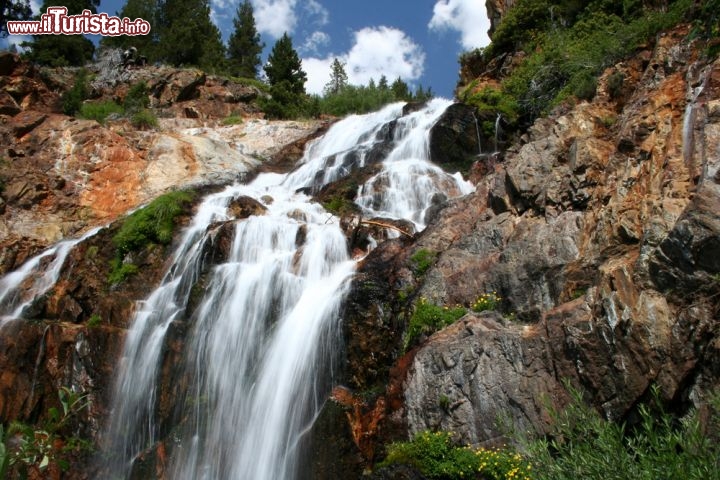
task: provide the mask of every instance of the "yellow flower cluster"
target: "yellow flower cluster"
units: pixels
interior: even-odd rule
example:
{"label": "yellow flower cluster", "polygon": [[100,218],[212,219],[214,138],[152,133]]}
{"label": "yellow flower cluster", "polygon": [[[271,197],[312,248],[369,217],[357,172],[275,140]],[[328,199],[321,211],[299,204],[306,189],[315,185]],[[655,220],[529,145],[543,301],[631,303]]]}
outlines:
{"label": "yellow flower cluster", "polygon": [[479,296],[475,302],[471,306],[472,310],[476,312],[480,312],[488,310],[495,310],[502,298],[494,291],[490,293],[485,293]]}
{"label": "yellow flower cluster", "polygon": [[505,450],[480,448],[474,452],[479,461],[478,472],[489,478],[497,480],[532,480],[532,468],[530,463],[525,460],[520,454]]}

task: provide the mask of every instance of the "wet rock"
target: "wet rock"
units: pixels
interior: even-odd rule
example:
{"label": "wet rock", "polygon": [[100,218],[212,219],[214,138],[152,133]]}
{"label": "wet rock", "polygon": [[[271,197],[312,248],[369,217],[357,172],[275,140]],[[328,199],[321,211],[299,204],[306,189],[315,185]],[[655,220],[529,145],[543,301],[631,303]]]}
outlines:
{"label": "wet rock", "polygon": [[471,164],[475,161],[480,150],[478,143],[478,132],[476,128],[476,120],[473,113],[474,109],[467,105],[457,103],[450,106],[435,124],[430,133],[430,158],[432,162],[437,164],[449,171],[467,171]]}
{"label": "wet rock", "polygon": [[228,208],[233,217],[237,219],[244,219],[255,214],[257,216],[266,214],[267,208],[252,197],[244,196],[240,196],[240,197],[233,199]]}

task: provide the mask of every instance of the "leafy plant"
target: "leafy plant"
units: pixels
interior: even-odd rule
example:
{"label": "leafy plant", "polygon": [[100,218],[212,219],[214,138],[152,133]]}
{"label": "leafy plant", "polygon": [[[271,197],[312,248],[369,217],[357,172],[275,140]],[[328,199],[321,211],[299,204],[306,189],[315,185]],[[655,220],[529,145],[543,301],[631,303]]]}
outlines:
{"label": "leafy plant", "polygon": [[405,335],[404,348],[406,350],[417,341],[422,334],[429,335],[453,323],[463,316],[467,313],[465,308],[461,306],[447,307],[449,306],[440,306],[430,303],[424,298],[420,298],[415,307],[409,322],[408,328]]}
{"label": "leafy plant", "polygon": [[493,290],[493,292],[480,295],[476,301],[472,304],[471,309],[475,312],[479,312],[492,310],[496,310],[499,304],[502,299]]}
{"label": "leafy plant", "polygon": [[88,320],[87,321],[87,326],[90,328],[94,328],[100,326],[102,323],[102,319],[100,315],[98,314],[92,314]]}
{"label": "leafy plant", "polygon": [[79,112],[79,116],[86,119],[95,120],[100,123],[103,124],[108,116],[112,114],[124,114],[124,108],[112,101],[104,101],[102,102],[83,103]]}
{"label": "leafy plant", "polygon": [[389,445],[387,457],[377,466],[381,468],[394,464],[404,464],[412,466],[429,479],[448,480],[466,478],[480,478],[490,480],[503,480],[507,479],[530,480],[532,468],[528,462],[519,454],[511,450],[493,450],[481,448],[477,450],[466,447],[454,446],[450,432],[432,432],[426,431],[416,435],[410,442],[398,442]]}
{"label": "leafy plant", "polygon": [[157,118],[151,111],[147,109],[143,109],[133,114],[131,118],[131,124],[136,128],[141,129],[145,129],[154,128],[158,126],[158,122]]}
{"label": "leafy plant", "polygon": [[420,277],[423,276],[436,260],[437,254],[427,249],[422,248],[417,251],[410,257],[410,261],[412,269],[416,276]]}
{"label": "leafy plant", "polygon": [[79,111],[83,102],[88,96],[89,91],[88,78],[88,72],[84,69],[80,69],[76,74],[73,87],[62,96],[62,105],[63,113],[67,115],[73,115]]}
{"label": "leafy plant", "polygon": [[140,81],[132,86],[128,91],[124,100],[123,105],[126,112],[131,113],[138,112],[148,108],[150,103],[149,94],[149,89],[147,85],[144,81]]}
{"label": "leafy plant", "polygon": [[[75,392],[67,387],[61,387],[58,392],[58,396],[62,411],[52,406],[48,411],[47,419],[41,428],[37,429],[19,422],[13,422],[8,429],[7,436],[14,438],[14,446],[9,452],[2,447],[7,457],[7,466],[17,470],[25,476],[30,469],[41,472],[45,471],[53,462],[63,469],[67,469],[68,464],[64,457],[70,453],[89,449],[89,443],[73,437],[68,438],[62,435],[62,430],[70,420],[91,404],[86,393]],[[0,452],[0,473],[2,473],[2,452]],[[57,443],[62,443],[65,447],[58,447]]]}
{"label": "leafy plant", "polygon": [[573,401],[561,412],[549,407],[552,423],[552,430],[547,438],[539,439],[526,443],[523,447],[535,467],[536,479],[541,480],[567,480],[580,478],[603,480],[608,478],[608,472],[613,472],[612,477],[619,480],[652,480],[660,478],[680,478],[692,480],[716,480],[720,478],[720,446],[708,432],[717,435],[720,430],[720,397],[716,395],[708,404],[709,415],[701,423],[698,411],[692,411],[679,421],[662,409],[657,388],[653,387],[653,401],[648,405],[642,405],[638,408],[639,424],[632,426],[613,422],[605,419],[582,401],[582,395],[576,390],[570,390]]}

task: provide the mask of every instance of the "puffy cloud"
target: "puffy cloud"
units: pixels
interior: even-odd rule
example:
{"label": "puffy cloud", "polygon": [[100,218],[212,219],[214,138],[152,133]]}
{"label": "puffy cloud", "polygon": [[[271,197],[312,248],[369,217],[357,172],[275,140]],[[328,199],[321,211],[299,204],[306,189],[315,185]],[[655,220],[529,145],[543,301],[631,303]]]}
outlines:
{"label": "puffy cloud", "polygon": [[[275,38],[281,37],[285,32],[292,33],[297,25],[299,13],[298,10],[299,4],[302,8],[300,14],[304,14],[303,19],[311,22],[316,25],[323,26],[329,22],[329,12],[323,5],[316,0],[306,0],[302,2],[298,2],[298,0],[252,0],[256,25],[259,32],[268,34]],[[226,0],[214,0],[222,2]]]}
{"label": "puffy cloud", "polygon": [[438,0],[434,7],[433,16],[428,25],[431,30],[441,31],[446,30],[457,30],[461,35],[460,42],[464,48],[469,49],[476,48],[488,45],[490,41],[486,33],[490,26],[486,10],[485,3],[478,0]]}
{"label": "puffy cloud", "polygon": [[257,28],[259,32],[267,33],[275,38],[279,38],[286,32],[292,32],[297,22],[297,18],[295,8],[298,0],[253,0],[254,14]]}
{"label": "puffy cloud", "polygon": [[323,26],[329,23],[329,12],[325,7],[315,0],[306,0],[304,3],[304,8],[311,16],[316,17],[315,22],[318,26]]}
{"label": "puffy cloud", "polygon": [[383,74],[391,83],[395,78],[400,77],[406,81],[416,80],[423,74],[425,55],[421,47],[417,44],[401,30],[383,26],[378,27],[367,27],[355,32],[354,44],[347,53],[336,55],[329,55],[325,58],[303,58],[303,68],[309,77],[305,89],[310,93],[320,94],[325,84],[329,81],[331,63],[335,57],[345,64],[345,69],[350,83],[358,85],[366,85],[372,77],[376,82]]}
{"label": "puffy cloud", "polygon": [[330,41],[330,37],[327,33],[320,31],[314,31],[310,36],[306,38],[304,43],[300,46],[298,50],[303,53],[317,53],[319,48],[327,45]]}

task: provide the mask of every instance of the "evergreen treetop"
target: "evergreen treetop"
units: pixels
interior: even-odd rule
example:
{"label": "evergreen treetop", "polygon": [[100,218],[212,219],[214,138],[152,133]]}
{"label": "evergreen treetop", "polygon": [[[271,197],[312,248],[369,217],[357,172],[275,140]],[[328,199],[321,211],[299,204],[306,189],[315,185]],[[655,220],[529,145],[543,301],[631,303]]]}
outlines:
{"label": "evergreen treetop", "polygon": [[307,79],[307,75],[302,69],[302,63],[297,53],[293,47],[291,39],[286,32],[274,45],[264,69],[271,87],[287,81],[286,88],[292,93],[299,95],[305,95],[305,83]]}
{"label": "evergreen treetop", "polygon": [[347,86],[348,78],[344,68],[346,64],[340,62],[338,58],[334,58],[331,69],[330,81],[324,86],[324,94],[327,95],[337,94]]}
{"label": "evergreen treetop", "polygon": [[256,78],[258,74],[258,69],[261,63],[260,56],[264,47],[256,28],[253,6],[248,0],[246,0],[238,6],[235,19],[233,20],[234,30],[229,40],[228,49],[229,70],[232,75],[239,77],[252,78]]}

